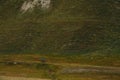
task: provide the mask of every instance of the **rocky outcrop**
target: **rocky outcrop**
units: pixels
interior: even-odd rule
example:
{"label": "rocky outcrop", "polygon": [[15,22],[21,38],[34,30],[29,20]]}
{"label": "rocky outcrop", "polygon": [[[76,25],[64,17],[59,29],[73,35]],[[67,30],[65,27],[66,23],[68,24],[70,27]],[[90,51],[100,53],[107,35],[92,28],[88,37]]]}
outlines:
{"label": "rocky outcrop", "polygon": [[25,1],[22,6],[21,9],[21,11],[25,12],[29,10],[32,11],[35,7],[39,6],[44,9],[48,9],[50,6],[51,0],[28,0],[30,1]]}

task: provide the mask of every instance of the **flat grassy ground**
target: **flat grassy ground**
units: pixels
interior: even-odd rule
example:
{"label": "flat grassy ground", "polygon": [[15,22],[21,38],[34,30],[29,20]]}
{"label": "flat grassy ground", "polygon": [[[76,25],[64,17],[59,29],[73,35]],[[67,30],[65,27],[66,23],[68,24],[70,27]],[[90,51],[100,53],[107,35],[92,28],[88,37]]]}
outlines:
{"label": "flat grassy ground", "polygon": [[[115,73],[107,72],[109,73],[104,72],[105,68],[103,67],[105,66],[109,67],[118,68],[118,72],[120,70],[119,67],[120,66],[119,62],[120,60],[118,56],[120,55],[108,56],[104,56],[104,57],[99,55],[89,56],[88,58],[88,55],[80,55],[75,57],[75,55],[72,57],[71,58],[68,54],[67,58],[66,55],[62,56],[56,55],[55,54],[50,56],[51,55],[45,54],[47,55],[41,54],[23,54],[25,55],[19,54],[15,55],[11,54],[0,55],[0,75],[4,76],[8,76],[25,77],[31,77],[36,78],[34,77],[41,78],[45,78],[54,80],[119,80],[120,78],[120,72]],[[80,69],[85,68],[85,70],[87,66],[89,66],[90,65],[94,68],[96,69],[97,68],[93,66],[103,66],[100,70],[104,70],[103,71],[103,72],[95,72],[97,71],[90,72],[92,71],[88,72],[84,71],[79,73],[75,72],[72,70],[75,66],[77,68],[79,67]],[[46,59],[46,63],[45,64],[41,63],[40,59],[42,58],[44,58]],[[68,69],[69,68],[74,72],[69,73],[69,71],[64,73],[64,70]],[[15,64],[17,63],[12,64],[8,63],[6,63],[10,61],[11,62],[22,62],[20,63]],[[88,69],[92,69],[89,67],[88,67]]]}
{"label": "flat grassy ground", "polygon": [[40,62],[41,58],[45,58],[46,62],[51,63],[69,63],[67,64],[71,63],[85,65],[90,65],[103,66],[107,66],[120,67],[120,54],[96,54],[98,53],[92,54],[79,54],[81,55],[75,54],[61,54],[63,55],[59,54],[55,53],[56,54],[1,54],[0,57],[0,61],[11,61],[26,62],[30,62],[28,63],[35,62]]}

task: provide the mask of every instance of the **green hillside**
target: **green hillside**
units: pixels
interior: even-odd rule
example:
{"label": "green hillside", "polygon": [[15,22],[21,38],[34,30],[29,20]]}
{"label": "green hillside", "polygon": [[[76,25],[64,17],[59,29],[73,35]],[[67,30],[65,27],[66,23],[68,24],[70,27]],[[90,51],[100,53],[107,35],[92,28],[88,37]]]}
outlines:
{"label": "green hillside", "polygon": [[95,52],[102,53],[119,53],[120,51],[119,49],[120,45],[120,5],[119,7],[120,1],[118,0],[87,0],[89,1],[83,0],[51,0],[51,6],[48,10],[43,10],[37,6],[32,12],[28,11],[24,13],[23,14],[20,10],[22,5],[25,0],[0,0],[0,53],[54,53],[91,53]]}

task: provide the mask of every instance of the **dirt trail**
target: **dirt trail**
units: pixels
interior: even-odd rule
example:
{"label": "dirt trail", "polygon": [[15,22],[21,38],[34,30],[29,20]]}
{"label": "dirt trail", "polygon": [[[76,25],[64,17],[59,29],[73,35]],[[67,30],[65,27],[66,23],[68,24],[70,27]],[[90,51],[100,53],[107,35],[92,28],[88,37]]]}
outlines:
{"label": "dirt trail", "polygon": [[[116,67],[106,66],[102,66],[88,65],[83,65],[75,63],[53,63],[49,62],[45,64],[47,64],[61,66],[65,67],[60,71],[63,73],[78,73],[89,72],[93,72],[102,73],[100,72],[105,73],[110,73],[115,74],[113,73],[118,74],[120,75],[120,67]],[[20,64],[18,65],[25,64],[39,64],[42,63],[38,61],[34,61],[28,62],[30,61],[26,62],[18,61],[20,62],[12,62],[13,66],[14,65]],[[0,63],[4,63],[5,64],[6,63],[7,65],[7,62],[0,62]]]}
{"label": "dirt trail", "polygon": [[63,63],[59,64],[55,63],[51,63],[51,64],[63,66],[68,66],[61,70],[62,73],[84,73],[85,72],[86,73],[91,72],[104,73],[115,74],[119,74],[120,76],[120,67],[116,67],[106,66],[99,66],[91,65],[87,65],[73,64],[75,63],[71,64]]}
{"label": "dirt trail", "polygon": [[0,80],[51,80],[49,79],[43,79],[35,78],[31,78],[19,77],[14,77],[4,76],[0,76]]}
{"label": "dirt trail", "polygon": [[90,72],[101,73],[114,74],[119,74],[120,76],[120,69],[104,68],[105,67],[96,67],[92,66],[94,67],[73,67],[65,68],[62,70],[60,71],[63,73],[86,73]]}

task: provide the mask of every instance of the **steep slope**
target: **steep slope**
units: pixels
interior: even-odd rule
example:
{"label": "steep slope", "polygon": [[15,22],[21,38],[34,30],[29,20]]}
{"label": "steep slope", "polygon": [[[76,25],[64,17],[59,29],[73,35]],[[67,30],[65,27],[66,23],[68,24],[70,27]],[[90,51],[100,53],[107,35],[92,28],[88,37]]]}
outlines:
{"label": "steep slope", "polygon": [[120,8],[119,4],[120,4],[119,0],[113,1],[115,0],[87,0],[89,1],[83,0],[52,0],[48,3],[51,4],[45,8],[44,6],[43,8],[42,5],[41,0],[0,0],[0,53],[8,52],[9,53],[17,53],[17,52],[21,53],[25,52],[32,53],[51,52],[66,53],[89,53],[99,51],[97,52],[104,53],[119,53],[120,41],[120,32],[119,34],[120,28]]}

